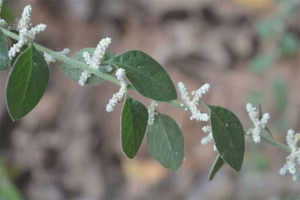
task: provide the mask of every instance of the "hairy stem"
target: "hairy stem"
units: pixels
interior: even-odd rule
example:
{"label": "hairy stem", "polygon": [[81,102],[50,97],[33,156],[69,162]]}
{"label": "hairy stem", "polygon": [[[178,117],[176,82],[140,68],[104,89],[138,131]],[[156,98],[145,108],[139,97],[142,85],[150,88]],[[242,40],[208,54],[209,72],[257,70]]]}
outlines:
{"label": "hairy stem", "polygon": [[290,153],[291,151],[289,147],[283,144],[272,139],[268,138],[264,136],[261,136],[261,140],[264,142],[274,146],[286,152]]}
{"label": "hairy stem", "polygon": [[[33,43],[34,47],[40,51],[45,53],[55,58],[55,59],[63,62],[69,64],[70,67],[77,68],[84,70],[85,70],[102,78],[106,80],[114,83],[120,85],[120,82],[115,78],[105,73],[103,73],[98,70],[94,69],[90,67],[84,63],[77,61],[62,54],[54,51],[50,49],[36,43]],[[280,149],[287,152],[290,152],[290,148],[287,146],[283,144],[263,136],[261,136],[262,141],[263,141]],[[6,29],[2,28],[0,28],[3,33],[9,37],[15,39],[15,40],[19,40],[19,36],[16,34]],[[186,108],[187,107],[181,105],[181,103],[175,100],[172,101],[164,102],[175,107],[185,110]],[[135,90],[130,84],[127,88]],[[207,107],[205,103],[203,105]]]}

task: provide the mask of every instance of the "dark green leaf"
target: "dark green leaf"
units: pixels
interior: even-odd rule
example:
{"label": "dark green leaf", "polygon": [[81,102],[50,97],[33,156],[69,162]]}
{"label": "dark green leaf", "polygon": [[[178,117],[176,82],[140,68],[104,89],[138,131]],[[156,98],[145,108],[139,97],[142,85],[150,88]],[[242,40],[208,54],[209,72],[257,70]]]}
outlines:
{"label": "dark green leaf", "polygon": [[124,104],[122,112],[121,125],[121,132],[122,144],[123,150],[125,153],[129,158],[133,158],[136,154],[138,151],[144,137],[147,126],[148,116],[148,112],[146,108],[143,104],[136,100],[135,100],[128,96]]}
{"label": "dark green leaf", "polygon": [[[66,63],[61,63],[63,62],[59,63],[59,66],[63,72],[65,76],[78,83],[79,80],[81,75],[84,70],[76,68],[73,67]],[[83,57],[83,53],[85,52],[89,52],[91,55],[92,56],[95,50],[95,48],[85,48],[75,53],[72,57],[74,59],[81,62],[86,63]],[[92,74],[90,78],[89,77],[86,83],[87,84],[96,84],[102,82],[104,79],[93,74]],[[107,52],[104,57],[102,61],[103,64],[104,64],[110,61],[115,55],[115,54],[111,52]],[[101,66],[99,67],[99,71],[104,72],[102,73],[107,73],[106,68],[107,67],[103,65]]]}
{"label": "dark green leaf", "polygon": [[147,140],[148,146],[150,151],[155,159],[163,166],[174,171],[177,171],[181,164],[183,160],[184,154],[184,140],[181,132],[178,126],[174,120],[167,115],[157,114],[155,118],[154,124],[148,127]]}
{"label": "dark green leaf", "polygon": [[166,71],[162,68],[160,64],[152,58],[146,54],[140,51],[134,51],[129,51],[117,56],[112,60],[112,64],[117,67],[125,69],[126,73],[126,76],[136,90],[141,94],[146,97],[159,101],[168,101],[172,100],[177,99],[177,94],[173,83]]}
{"label": "dark green leaf", "polygon": [[225,162],[237,171],[240,171],[243,162],[244,150],[245,149],[244,144],[244,130],[240,121],[235,115],[235,114],[228,110],[224,108],[215,106],[209,106],[211,113],[211,124],[213,136],[215,143],[217,149],[220,155],[224,162]]}
{"label": "dark green leaf", "polygon": [[209,174],[209,181],[210,181],[214,178],[215,174],[219,171],[224,164],[224,162],[220,156],[219,154],[213,164]]}
{"label": "dark green leaf", "polygon": [[8,50],[6,38],[2,31],[0,29],[0,71],[6,70],[8,67]]}
{"label": "dark green leaf", "polygon": [[48,83],[49,77],[49,71],[48,66],[43,56],[31,45],[26,51],[19,56],[14,65],[11,71],[7,82],[6,93],[6,101],[8,110],[10,115],[13,120],[19,119],[23,117],[33,109],[38,103],[43,95]]}

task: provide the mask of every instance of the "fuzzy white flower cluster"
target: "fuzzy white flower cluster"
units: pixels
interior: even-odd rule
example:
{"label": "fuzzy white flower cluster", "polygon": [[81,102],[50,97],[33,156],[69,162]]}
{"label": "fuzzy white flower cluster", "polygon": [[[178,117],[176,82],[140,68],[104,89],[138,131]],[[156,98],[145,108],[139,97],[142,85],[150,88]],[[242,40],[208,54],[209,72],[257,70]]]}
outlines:
{"label": "fuzzy white flower cluster", "polygon": [[[86,52],[83,53],[83,57],[85,60],[85,61],[89,66],[90,67],[94,69],[98,69],[101,63],[101,61],[105,54],[106,50],[110,44],[112,39],[107,37],[99,41],[99,42],[94,52],[93,56],[90,55],[90,53]],[[87,71],[83,71],[81,75],[78,83],[82,86],[85,85],[85,84],[87,80],[91,75],[92,74]]]}
{"label": "fuzzy white flower cluster", "polygon": [[30,40],[34,40],[36,35],[37,34],[45,30],[47,26],[44,24],[40,24],[36,26],[31,28],[31,24],[32,25],[30,22],[32,9],[30,5],[27,5],[24,9],[20,20],[18,25],[19,35],[19,41],[11,47],[8,54],[10,59],[11,59],[21,50],[22,46],[29,42]]}
{"label": "fuzzy white flower cluster", "polygon": [[[210,87],[211,86],[207,83],[201,86],[198,90],[190,92],[193,96],[193,99],[191,100],[185,86],[182,82],[179,82],[178,85],[179,91],[181,95],[183,102],[182,106],[186,106],[188,108],[185,110],[189,110],[191,113],[190,120],[202,121],[207,122],[210,118],[209,114],[200,111],[197,106],[198,106],[201,97],[209,91]],[[201,128],[203,132],[208,134],[206,137],[202,138],[201,142],[204,146],[205,145],[213,141],[213,137],[210,125],[206,125]],[[216,150],[216,148],[214,145],[214,149]]]}
{"label": "fuzzy white flower cluster", "polygon": [[256,143],[260,143],[261,139],[261,137],[260,135],[262,130],[265,129],[266,126],[270,118],[269,112],[264,114],[263,115],[261,119],[259,119],[259,113],[255,107],[251,104],[249,102],[246,106],[246,109],[251,120],[254,126],[254,128],[250,128],[247,132],[248,135],[252,134],[253,141]]}
{"label": "fuzzy white flower cluster", "polygon": [[156,109],[158,107],[158,103],[156,101],[152,101],[148,109],[148,117],[149,115],[148,120],[148,125],[153,125],[155,119]]}
{"label": "fuzzy white flower cluster", "polygon": [[179,82],[178,85],[179,91],[181,95],[181,98],[183,102],[183,105],[185,105],[191,113],[190,120],[203,121],[208,121],[209,119],[209,115],[206,113],[202,113],[197,107],[199,103],[201,97],[209,91],[210,87],[210,85],[206,83],[197,90],[192,92],[193,97],[194,96],[192,100],[190,100],[189,94],[185,86],[182,82]]}
{"label": "fuzzy white flower cluster", "polygon": [[108,105],[107,103],[106,110],[107,112],[111,112],[113,111],[115,106],[117,103],[122,101],[126,91],[127,83],[125,79],[125,70],[121,68],[119,68],[116,72],[116,76],[119,81],[121,86],[118,92],[114,94],[112,98],[110,99]]}
{"label": "fuzzy white flower cluster", "polygon": [[203,132],[208,134],[206,137],[202,138],[201,142],[204,146],[205,145],[213,141],[213,137],[211,129],[211,126],[209,125],[205,125],[207,126],[203,126],[202,129]]}
{"label": "fuzzy white flower cluster", "polygon": [[286,162],[279,172],[281,175],[285,175],[288,172],[293,175],[293,180],[295,181],[299,178],[296,173],[296,163],[297,161],[300,166],[300,147],[298,147],[298,143],[300,139],[300,133],[296,133],[295,135],[295,131],[291,129],[290,128],[287,132],[286,140],[289,147],[290,147],[291,151],[290,155],[286,157]]}
{"label": "fuzzy white flower cluster", "polygon": [[[56,62],[56,59],[52,56],[44,52],[44,57],[48,65],[53,62],[53,63]],[[61,51],[57,53],[59,53],[65,55],[69,54],[70,53],[70,49],[66,48]]]}
{"label": "fuzzy white flower cluster", "polygon": [[[6,25],[6,21],[5,20],[0,18],[0,27],[5,26]],[[1,10],[3,2],[4,1],[0,0],[0,12],[1,14]]]}

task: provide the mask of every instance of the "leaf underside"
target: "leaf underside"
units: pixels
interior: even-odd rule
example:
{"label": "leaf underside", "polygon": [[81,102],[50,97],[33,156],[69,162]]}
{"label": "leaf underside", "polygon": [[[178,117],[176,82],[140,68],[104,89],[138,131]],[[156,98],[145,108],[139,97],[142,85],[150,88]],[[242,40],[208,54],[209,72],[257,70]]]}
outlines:
{"label": "leaf underside", "polygon": [[219,170],[221,169],[224,164],[225,164],[220,155],[219,154],[216,158],[216,159],[213,164],[209,173],[209,178],[208,176],[209,181],[211,181]]}
{"label": "leaf underside", "polygon": [[174,171],[177,171],[181,164],[183,160],[184,154],[184,140],[181,132],[178,126],[174,120],[168,116],[161,114],[157,114],[155,117],[154,124],[148,127],[147,138],[148,147],[154,158],[163,166]]}

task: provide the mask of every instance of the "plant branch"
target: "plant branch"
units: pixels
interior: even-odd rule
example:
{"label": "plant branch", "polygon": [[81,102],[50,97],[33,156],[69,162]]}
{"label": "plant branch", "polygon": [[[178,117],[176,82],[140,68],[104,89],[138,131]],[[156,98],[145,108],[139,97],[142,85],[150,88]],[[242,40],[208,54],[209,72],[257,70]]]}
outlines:
{"label": "plant branch", "polygon": [[[45,53],[55,58],[55,59],[63,62],[69,64],[70,67],[74,68],[78,68],[84,70],[85,70],[102,78],[106,80],[114,83],[118,85],[120,85],[120,83],[117,79],[112,76],[90,67],[84,63],[73,59],[66,56],[60,53],[54,51],[39,44],[35,43],[33,43],[34,47],[40,51]],[[289,152],[290,152],[290,148],[287,146],[283,144],[263,136],[261,136],[262,141],[278,148],[284,151]],[[0,28],[3,33],[9,37],[15,39],[15,40],[19,40],[19,36],[16,34],[6,29],[2,28]],[[176,107],[185,110],[186,108],[187,107],[181,105],[181,103],[175,100],[171,100],[173,101],[163,102]],[[136,91],[130,84],[128,88]],[[206,103],[203,105],[207,107]]]}

